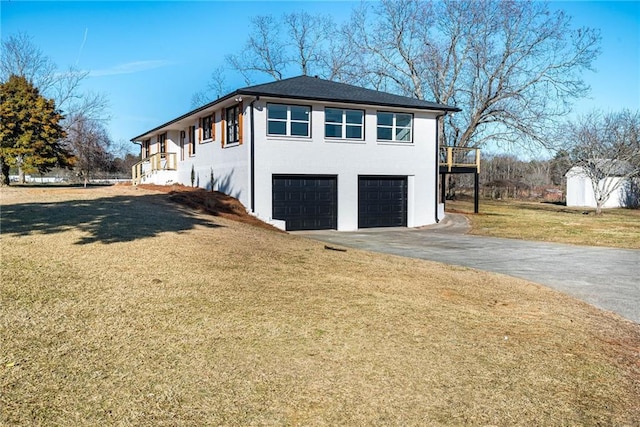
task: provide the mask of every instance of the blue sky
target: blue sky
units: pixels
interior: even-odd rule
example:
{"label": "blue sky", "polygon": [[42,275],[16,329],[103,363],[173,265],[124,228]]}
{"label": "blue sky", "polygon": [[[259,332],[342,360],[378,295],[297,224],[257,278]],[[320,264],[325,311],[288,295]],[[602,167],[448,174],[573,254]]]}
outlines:
{"label": "blue sky", "polygon": [[[84,90],[106,93],[110,103],[109,130],[114,141],[126,140],[190,110],[191,95],[205,86],[213,69],[224,64],[225,55],[239,52],[246,40],[249,21],[252,16],[270,13],[276,15],[295,10],[330,14],[339,22],[346,19],[357,2],[341,1],[231,2],[217,1],[183,2],[150,1],[138,2],[114,1],[108,2],[1,1],[0,18],[2,38],[20,31],[28,33],[36,44],[62,68],[71,65],[91,72],[83,84]],[[552,2],[552,7],[564,9],[573,19],[574,25],[598,28],[602,31],[602,53],[595,65],[597,72],[585,74],[585,79],[592,88],[591,97],[576,105],[576,112],[585,112],[595,108],[611,111],[623,108],[640,109],[640,1],[573,2]],[[241,78],[228,75],[227,80],[232,88],[245,86]]]}

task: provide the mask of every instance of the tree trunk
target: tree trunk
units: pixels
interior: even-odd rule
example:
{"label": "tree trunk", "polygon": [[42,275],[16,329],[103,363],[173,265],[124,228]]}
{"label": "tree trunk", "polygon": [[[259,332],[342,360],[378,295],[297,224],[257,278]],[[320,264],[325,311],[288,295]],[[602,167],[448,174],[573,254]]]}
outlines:
{"label": "tree trunk", "polygon": [[10,185],[9,173],[10,167],[9,165],[5,163],[3,158],[1,156],[0,158],[0,170],[1,174],[0,181],[0,187]]}
{"label": "tree trunk", "polygon": [[18,180],[21,184],[25,184],[26,182],[25,174],[23,169],[21,168],[23,167],[18,167]]}
{"label": "tree trunk", "polygon": [[602,202],[599,200],[597,200],[596,203],[596,211],[595,213],[597,216],[602,215],[602,210],[603,202]]}

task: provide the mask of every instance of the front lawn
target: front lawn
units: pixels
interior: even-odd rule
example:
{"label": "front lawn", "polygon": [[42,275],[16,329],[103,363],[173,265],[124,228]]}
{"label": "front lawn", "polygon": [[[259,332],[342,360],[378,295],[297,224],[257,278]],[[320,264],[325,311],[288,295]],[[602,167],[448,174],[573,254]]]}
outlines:
{"label": "front lawn", "polygon": [[640,423],[640,326],[549,289],[521,280],[460,267],[353,250],[345,252],[326,250],[322,243],[201,213],[171,202],[167,194],[123,186],[85,189],[8,188],[0,190],[2,270],[0,285],[0,425],[134,425],[138,426],[267,425],[633,425]]}

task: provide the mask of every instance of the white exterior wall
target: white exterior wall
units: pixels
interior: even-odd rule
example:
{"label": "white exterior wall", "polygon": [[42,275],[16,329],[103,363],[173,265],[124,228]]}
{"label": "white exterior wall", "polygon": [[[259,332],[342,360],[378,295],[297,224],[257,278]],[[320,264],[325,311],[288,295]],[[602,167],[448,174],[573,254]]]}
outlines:
{"label": "white exterior wall", "polygon": [[[255,210],[257,215],[266,220],[272,219],[272,174],[337,175],[338,195],[338,230],[356,230],[358,226],[358,176],[366,175],[408,176],[408,208],[407,226],[414,227],[435,223],[435,114],[426,112],[414,112],[413,129],[413,143],[377,142],[377,111],[387,111],[408,112],[400,109],[368,107],[340,104],[330,105],[318,103],[296,101],[289,104],[311,106],[311,138],[266,136],[267,130],[266,99],[255,102]],[[324,110],[325,106],[365,110],[364,141],[324,139]],[[274,103],[287,104],[284,100],[273,100]]]}
{"label": "white exterior wall", "polygon": [[[338,193],[338,230],[356,230],[358,226],[358,177],[365,176],[407,176],[407,227],[416,227],[435,223],[436,211],[436,113],[421,110],[413,111],[398,108],[324,103],[262,98],[254,103],[255,199],[255,215],[266,221],[272,221],[272,175],[328,175],[337,177]],[[214,189],[238,198],[247,209],[251,209],[250,149],[251,145],[251,99],[244,99],[243,144],[222,145],[222,106],[216,110],[214,139],[197,143],[199,132],[199,117],[210,114],[210,110],[173,124],[167,135],[167,151],[177,153],[177,171],[161,171],[144,181],[163,185],[175,183],[191,186],[191,170],[195,173],[195,186],[211,189],[211,171],[214,175]],[[267,136],[267,102],[311,106],[311,138],[272,136]],[[324,139],[324,107],[365,110],[363,141]],[[413,113],[412,143],[377,141],[377,111]],[[189,156],[189,128],[196,125],[196,154]],[[181,154],[180,131],[185,131],[185,153]],[[151,138],[150,154],[157,152],[156,135]]]}
{"label": "white exterior wall", "polygon": [[[186,134],[184,160],[180,160],[180,151],[179,142],[175,149],[178,154],[178,163],[177,182],[187,186],[191,186],[191,172],[193,167],[195,178],[194,185],[209,190],[211,189],[211,175],[213,171],[214,183],[214,190],[230,195],[240,200],[245,206],[249,208],[249,198],[248,141],[249,131],[248,126],[247,107],[245,104],[245,115],[243,123],[245,139],[242,144],[235,143],[222,146],[222,139],[221,110],[216,110],[215,137],[198,143],[199,124],[197,119],[187,124],[184,130]],[[196,126],[196,151],[194,156],[189,156],[188,147],[190,143],[188,128],[189,124]]]}
{"label": "white exterior wall", "polygon": [[[579,167],[574,167],[567,172],[567,190],[566,205],[572,207],[587,207],[596,208],[597,205],[591,181],[584,173],[582,173]],[[602,207],[609,208],[623,207],[625,205],[624,196],[624,187],[622,178],[616,177],[603,179],[599,184],[600,188],[604,188],[605,183],[609,187],[612,185],[617,185],[617,189],[612,192],[610,196]]]}

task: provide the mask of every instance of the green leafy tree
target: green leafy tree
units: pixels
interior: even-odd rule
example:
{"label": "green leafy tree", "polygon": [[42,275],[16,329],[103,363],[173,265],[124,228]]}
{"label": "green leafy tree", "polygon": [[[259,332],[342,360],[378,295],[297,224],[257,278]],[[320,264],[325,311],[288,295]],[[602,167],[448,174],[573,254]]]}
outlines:
{"label": "green leafy tree", "polygon": [[48,171],[55,167],[64,167],[69,168],[73,167],[74,158],[63,145],[61,141],[66,135],[60,124],[63,117],[55,107],[55,102],[42,96],[37,88],[25,77],[11,76],[8,80],[0,85],[0,115],[2,119],[0,123],[0,168],[2,176],[0,185],[9,185],[9,171],[11,167],[18,167],[22,178],[25,171],[36,171],[43,173]]}

